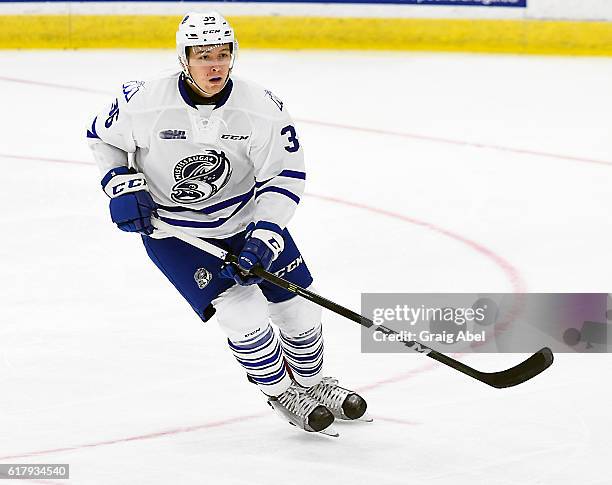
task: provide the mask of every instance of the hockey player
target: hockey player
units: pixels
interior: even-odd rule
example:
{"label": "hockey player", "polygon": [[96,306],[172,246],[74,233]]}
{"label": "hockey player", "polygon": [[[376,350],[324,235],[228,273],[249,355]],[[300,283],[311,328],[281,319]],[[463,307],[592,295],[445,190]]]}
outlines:
{"label": "hockey player", "polygon": [[[147,82],[126,81],[115,99],[97,115],[86,135],[102,175],[102,188],[110,198],[110,216],[121,230],[140,233],[149,257],[205,322],[214,314],[228,338],[229,347],[250,378],[268,397],[269,404],[290,422],[307,431],[334,434],[331,427],[334,418],[349,420],[363,418],[367,404],[357,393],[339,386],[336,379],[322,377],[323,345],[320,307],[248,273],[256,264],[272,272],[280,272],[290,281],[307,288],[314,281],[299,251],[286,227],[303,195],[305,176],[303,150],[292,121],[283,102],[266,89],[231,75],[238,48],[233,29],[218,12],[186,14],[179,26],[175,41],[181,70]],[[150,219],[154,217],[239,255],[239,266],[223,266],[221,261],[153,228]],[[278,332],[271,327],[270,320],[279,328]]]}

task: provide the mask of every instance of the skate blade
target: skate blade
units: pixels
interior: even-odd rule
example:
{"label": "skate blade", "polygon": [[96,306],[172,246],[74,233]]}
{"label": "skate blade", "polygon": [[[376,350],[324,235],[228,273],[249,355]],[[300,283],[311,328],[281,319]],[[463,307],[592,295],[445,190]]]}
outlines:
{"label": "skate blade", "polygon": [[343,415],[338,416],[337,414],[336,416],[337,420],[340,422],[356,422],[360,421],[363,422],[374,422],[373,418],[366,413],[365,414],[358,418],[354,419],[349,418]]}
{"label": "skate blade", "polygon": [[326,428],[317,432],[331,437],[339,438],[338,437],[340,436],[333,425],[331,425]]}

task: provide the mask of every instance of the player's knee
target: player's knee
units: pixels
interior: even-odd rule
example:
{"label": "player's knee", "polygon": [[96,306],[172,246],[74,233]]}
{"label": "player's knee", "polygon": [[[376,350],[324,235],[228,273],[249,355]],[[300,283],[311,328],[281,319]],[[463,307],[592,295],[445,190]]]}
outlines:
{"label": "player's knee", "polygon": [[243,286],[235,285],[217,297],[213,302],[216,312],[217,320],[221,328],[226,334],[231,341],[240,341],[254,334],[258,331],[264,331],[268,324],[268,312],[267,301],[257,286]]}
{"label": "player's knee", "polygon": [[321,324],[321,316],[322,312],[321,307],[303,298],[297,296],[279,303],[269,303],[270,315],[273,322],[288,336],[297,336]]}

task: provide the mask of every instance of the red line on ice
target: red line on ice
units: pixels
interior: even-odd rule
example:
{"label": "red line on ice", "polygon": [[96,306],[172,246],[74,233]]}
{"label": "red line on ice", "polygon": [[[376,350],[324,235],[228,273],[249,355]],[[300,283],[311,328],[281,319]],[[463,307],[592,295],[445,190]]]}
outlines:
{"label": "red line on ice", "polygon": [[601,165],[612,166],[612,161],[600,160],[532,150],[516,148],[499,145],[480,143],[454,139],[387,130],[334,123],[315,120],[311,120],[296,118],[296,120],[304,123],[362,132],[367,133],[414,139],[424,141],[455,145],[476,148],[488,149],[513,153],[551,158],[569,161]]}
{"label": "red line on ice", "polygon": [[436,225],[394,212],[366,205],[361,203],[349,201],[329,196],[307,193],[308,196],[322,200],[328,201],[351,207],[357,208],[377,214],[401,220],[430,230],[462,243],[491,260],[502,269],[512,284],[515,293],[521,293],[526,291],[526,286],[518,270],[502,257],[493,251],[474,241],[458,234],[445,229]]}
{"label": "red line on ice", "polygon": [[[491,260],[502,269],[512,284],[514,293],[522,293],[526,291],[526,286],[522,279],[518,270],[502,257],[493,251],[478,243],[470,239],[436,225],[394,212],[366,205],[358,202],[354,202],[334,197],[310,193],[304,195],[318,199],[364,210],[377,214],[397,219],[415,225],[426,228],[432,231],[462,243]],[[30,156],[19,156],[3,154],[0,153],[0,157],[15,158],[30,160],[47,162],[62,163],[94,166],[95,164],[81,161],[46,158]]]}
{"label": "red line on ice", "polygon": [[[333,128],[357,131],[361,132],[414,139],[423,141],[495,150],[513,153],[551,158],[582,163],[612,166],[612,161],[592,159],[532,150],[516,148],[499,145],[480,143],[433,136],[373,128],[355,126],[344,124],[298,118],[294,120],[302,123],[311,124]],[[109,95],[114,94],[109,91],[90,88],[85,88],[56,83],[0,76],[0,81],[12,82],[30,85],[36,85],[67,90],[71,90],[104,95]]]}
{"label": "red line on ice", "polygon": [[87,165],[93,165],[92,163],[83,161],[71,160],[60,159],[50,158],[45,158],[34,156],[27,156],[10,154],[0,153],[0,157],[5,158],[9,158],[22,160],[35,161],[42,161],[58,163],[66,164]]}
{"label": "red line on ice", "polygon": [[[460,235],[426,222],[393,212],[333,197],[315,194],[305,194],[314,198],[364,210],[390,217],[426,228],[462,243],[493,261],[496,265],[500,266],[512,284],[514,292],[520,293],[525,291],[525,285],[518,270],[503,258],[484,246]],[[15,455],[0,456],[0,460],[23,458],[84,449],[129,442],[145,440],[211,428],[220,427],[263,417],[269,413],[261,413],[252,415],[241,416],[194,426],[174,429],[141,435],[74,446],[29,452]],[[357,391],[371,390],[391,383],[395,383],[406,380],[439,367],[434,363],[429,363],[420,367],[359,387]],[[48,159],[24,156],[19,158],[30,160],[45,161],[55,163],[72,163],[95,166],[87,162],[56,159]],[[378,417],[380,420],[412,425],[417,423],[391,418]],[[453,356],[460,359],[459,355]]]}
{"label": "red line on ice", "polygon": [[129,437],[103,441],[80,445],[44,450],[28,452],[14,455],[0,456],[0,460],[4,460],[37,456],[55,453],[79,450],[122,443],[152,439],[160,437],[168,436],[223,426],[258,418],[268,415],[268,413],[261,413],[257,414],[240,416],[223,420],[214,421],[200,425],[179,428]]}
{"label": "red line on ice", "polygon": [[[491,260],[503,270],[513,286],[514,291],[518,293],[525,291],[525,285],[518,270],[503,258],[491,250],[472,240],[427,222],[418,220],[404,215],[354,202],[348,201],[334,197],[315,194],[306,194],[306,195],[323,200],[364,210],[396,219],[426,228],[462,243]],[[260,413],[252,415],[240,416],[195,426],[179,428],[141,435],[67,447],[36,451],[14,455],[0,456],[0,460],[30,457],[62,452],[79,450],[135,441],[145,440],[223,426],[259,418],[269,413]],[[370,390],[387,384],[406,380],[439,367],[434,364],[430,363],[386,379],[380,380],[361,387],[357,390]],[[68,163],[93,166],[95,164],[81,161],[7,155],[0,154],[3,157],[52,162],[53,163]],[[382,421],[396,422],[406,424],[418,424],[412,422],[390,418],[379,417]]]}
{"label": "red line on ice", "polygon": [[33,80],[14,78],[10,77],[0,76],[0,81],[4,81],[30,85],[35,85],[60,89],[75,91],[79,91],[97,94],[110,94],[106,92],[96,89],[79,87],[54,83]]}

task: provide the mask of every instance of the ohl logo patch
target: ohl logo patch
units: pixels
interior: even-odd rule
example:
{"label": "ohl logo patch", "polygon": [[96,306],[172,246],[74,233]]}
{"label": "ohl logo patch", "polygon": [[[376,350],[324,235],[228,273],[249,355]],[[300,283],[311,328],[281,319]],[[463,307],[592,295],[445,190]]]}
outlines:
{"label": "ohl logo patch", "polygon": [[179,204],[193,204],[205,201],[220,191],[228,182],[232,172],[230,161],[223,151],[206,150],[205,154],[194,155],[183,159],[177,163],[173,171],[173,175],[176,182],[172,188],[171,199]]}

